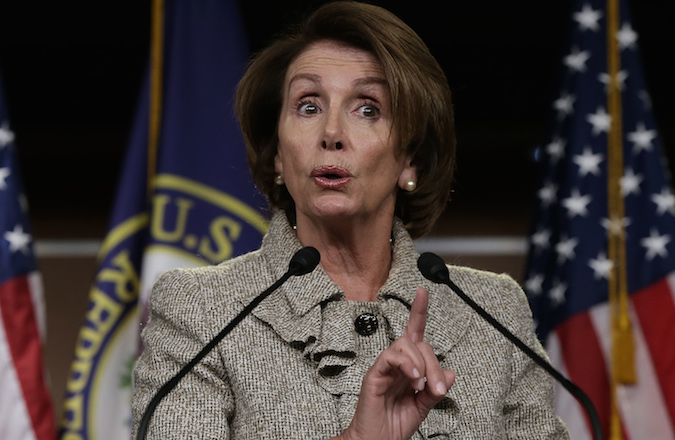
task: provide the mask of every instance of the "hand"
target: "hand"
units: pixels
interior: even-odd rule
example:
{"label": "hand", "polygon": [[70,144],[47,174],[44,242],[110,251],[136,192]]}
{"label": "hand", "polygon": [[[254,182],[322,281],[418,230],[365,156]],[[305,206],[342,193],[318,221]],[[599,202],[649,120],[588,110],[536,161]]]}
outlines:
{"label": "hand", "polygon": [[430,344],[423,341],[428,301],[428,293],[424,288],[418,288],[411,309],[409,322],[402,336],[395,341],[390,347],[383,351],[364,377],[355,415],[350,425],[340,437],[345,440],[375,439],[398,440],[409,439],[427,416],[432,407],[443,398],[454,381],[455,375],[451,370],[442,370]]}

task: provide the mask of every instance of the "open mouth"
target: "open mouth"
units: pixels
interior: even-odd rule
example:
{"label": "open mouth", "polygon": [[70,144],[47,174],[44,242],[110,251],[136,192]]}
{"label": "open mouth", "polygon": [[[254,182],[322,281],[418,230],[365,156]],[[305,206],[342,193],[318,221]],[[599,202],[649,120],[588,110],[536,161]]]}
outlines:
{"label": "open mouth", "polygon": [[310,175],[319,186],[330,189],[336,189],[340,188],[348,183],[352,176],[349,170],[338,166],[330,165],[326,165],[315,168]]}
{"label": "open mouth", "polygon": [[321,177],[332,180],[344,178],[352,176],[348,169],[339,166],[333,165],[323,165],[315,168],[311,173],[311,177]]}

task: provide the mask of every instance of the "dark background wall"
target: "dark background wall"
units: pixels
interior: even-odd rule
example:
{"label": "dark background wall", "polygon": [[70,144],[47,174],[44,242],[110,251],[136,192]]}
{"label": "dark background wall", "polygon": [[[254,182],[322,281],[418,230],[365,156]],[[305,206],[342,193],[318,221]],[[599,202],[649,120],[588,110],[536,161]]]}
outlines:
{"label": "dark background wall", "polygon": [[[57,2],[5,2],[0,13],[0,69],[22,167],[36,237],[101,237],[105,232],[108,215],[148,53],[150,20],[150,1],[99,2],[64,0]],[[455,97],[459,154],[455,198],[439,227],[441,233],[499,233],[500,226],[513,233],[526,233],[534,186],[535,165],[532,159],[533,149],[545,140],[551,102],[554,98],[564,50],[564,37],[569,23],[571,1],[475,1],[393,0],[379,2],[400,16],[422,36],[444,68]],[[672,164],[675,147],[672,73],[665,65],[674,44],[675,1],[642,0],[631,2],[654,110]],[[261,48],[284,26],[323,2],[242,0],[240,4],[251,51]],[[466,215],[486,221],[454,224]]]}

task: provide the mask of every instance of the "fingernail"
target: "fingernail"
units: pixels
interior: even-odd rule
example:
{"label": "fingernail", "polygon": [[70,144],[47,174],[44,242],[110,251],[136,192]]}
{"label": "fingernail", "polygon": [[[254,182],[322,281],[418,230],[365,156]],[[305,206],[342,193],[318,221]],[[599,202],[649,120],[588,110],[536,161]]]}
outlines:
{"label": "fingernail", "polygon": [[414,378],[418,378],[420,377],[420,373],[419,372],[415,367],[413,370],[413,374]]}
{"label": "fingernail", "polygon": [[423,391],[425,387],[425,383],[424,378],[421,378],[415,382],[415,386],[414,388],[419,391]]}
{"label": "fingernail", "polygon": [[439,394],[445,395],[447,391],[445,384],[442,382],[438,382],[436,386],[436,390],[440,393]]}

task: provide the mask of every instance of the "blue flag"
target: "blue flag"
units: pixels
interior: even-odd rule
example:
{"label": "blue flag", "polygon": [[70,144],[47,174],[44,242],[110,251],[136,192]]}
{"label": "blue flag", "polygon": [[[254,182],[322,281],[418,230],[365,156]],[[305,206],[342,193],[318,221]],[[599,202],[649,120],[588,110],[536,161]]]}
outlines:
{"label": "blue flag", "polygon": [[[675,297],[675,200],[663,149],[651,110],[639,56],[636,31],[632,28],[627,1],[616,1],[617,9],[609,9],[605,0],[576,0],[571,19],[571,39],[563,60],[563,84],[553,107],[551,136],[539,153],[541,172],[525,285],[536,321],[538,333],[556,366],[586,391],[598,410],[606,438],[641,439],[675,439]],[[557,395],[558,408],[574,439],[590,439],[588,423],[575,401],[562,389]],[[618,154],[612,155],[610,145],[619,145]],[[610,54],[615,52],[617,63],[612,66]]]}
{"label": "blue flag", "polygon": [[164,10],[161,123],[156,158],[148,156],[150,81],[143,88],[108,232],[99,255],[99,269],[90,293],[90,305],[77,342],[64,405],[64,416],[61,422],[61,438],[126,439],[130,434],[130,371],[140,350],[139,329],[145,318],[144,310],[152,285],[161,273],[173,267],[190,267],[217,263],[258,248],[268,225],[262,214],[266,202],[254,187],[246,162],[244,145],[234,113],[234,96],[237,83],[247,63],[248,51],[235,2],[218,0],[167,0]]}

